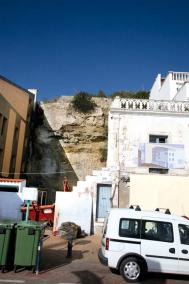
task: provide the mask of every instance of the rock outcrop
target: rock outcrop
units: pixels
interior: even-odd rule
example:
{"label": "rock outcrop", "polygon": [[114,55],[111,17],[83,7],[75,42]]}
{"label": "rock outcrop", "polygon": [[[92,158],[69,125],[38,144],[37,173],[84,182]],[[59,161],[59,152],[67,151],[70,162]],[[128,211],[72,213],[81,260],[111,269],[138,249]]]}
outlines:
{"label": "rock outcrop", "polygon": [[111,102],[111,99],[105,98],[93,98],[97,106],[93,112],[86,114],[81,113],[74,110],[71,104],[72,97],[62,97],[49,101],[39,103],[40,108],[36,117],[36,124],[33,139],[32,138],[33,144],[29,162],[27,166],[27,172],[31,172],[36,174],[28,176],[29,183],[48,191],[48,200],[53,202],[56,190],[62,190],[63,186],[62,184],[64,176],[67,176],[69,183],[71,187],[77,183],[77,180],[83,180],[86,175],[90,175],[94,169],[101,169],[105,164],[105,160],[102,155],[106,151],[107,143],[108,113]]}

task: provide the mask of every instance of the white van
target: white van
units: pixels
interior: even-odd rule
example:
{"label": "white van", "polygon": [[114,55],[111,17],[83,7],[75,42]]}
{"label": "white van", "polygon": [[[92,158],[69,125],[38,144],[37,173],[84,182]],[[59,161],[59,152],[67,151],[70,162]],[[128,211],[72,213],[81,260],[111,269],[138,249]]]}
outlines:
{"label": "white van", "polygon": [[156,272],[180,274],[189,274],[189,222],[186,218],[171,214],[167,209],[165,214],[158,209],[155,211],[141,211],[138,206],[134,209],[111,209],[111,210],[105,224],[103,233],[102,246],[99,252],[99,258],[102,263],[109,266],[110,270],[119,271],[123,277],[128,282],[136,282],[142,279],[147,272]]}

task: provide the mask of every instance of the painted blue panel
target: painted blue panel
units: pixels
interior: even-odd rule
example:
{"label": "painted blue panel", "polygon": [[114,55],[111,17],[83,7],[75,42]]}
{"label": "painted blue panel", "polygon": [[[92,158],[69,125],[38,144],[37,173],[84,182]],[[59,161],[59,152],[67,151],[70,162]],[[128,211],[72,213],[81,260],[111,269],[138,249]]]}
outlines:
{"label": "painted blue panel", "polygon": [[99,185],[98,190],[97,210],[97,218],[104,218],[106,217],[108,212],[110,208],[111,188],[111,186],[107,185]]}

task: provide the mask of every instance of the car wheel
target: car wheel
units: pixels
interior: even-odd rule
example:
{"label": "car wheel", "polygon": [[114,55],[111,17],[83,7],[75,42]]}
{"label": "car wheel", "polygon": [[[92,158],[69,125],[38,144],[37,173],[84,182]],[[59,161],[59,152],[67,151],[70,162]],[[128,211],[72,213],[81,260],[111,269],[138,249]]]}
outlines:
{"label": "car wheel", "polygon": [[143,278],[146,270],[144,263],[140,259],[133,257],[129,257],[122,261],[122,262],[120,266],[120,272],[124,279],[128,282],[132,283],[137,282]]}

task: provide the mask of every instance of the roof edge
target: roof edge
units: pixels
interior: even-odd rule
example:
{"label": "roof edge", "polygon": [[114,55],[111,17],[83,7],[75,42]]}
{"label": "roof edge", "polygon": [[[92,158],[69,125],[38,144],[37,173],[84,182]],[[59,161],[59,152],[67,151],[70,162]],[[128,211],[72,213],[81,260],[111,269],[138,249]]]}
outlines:
{"label": "roof edge", "polygon": [[1,75],[0,74],[0,79],[1,79],[18,88],[22,90],[23,91],[24,91],[30,95],[34,96],[32,97],[35,98],[35,95],[31,92],[24,88],[13,82],[5,77]]}

